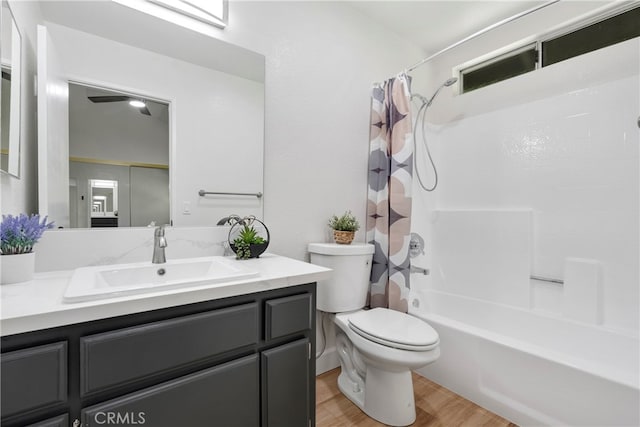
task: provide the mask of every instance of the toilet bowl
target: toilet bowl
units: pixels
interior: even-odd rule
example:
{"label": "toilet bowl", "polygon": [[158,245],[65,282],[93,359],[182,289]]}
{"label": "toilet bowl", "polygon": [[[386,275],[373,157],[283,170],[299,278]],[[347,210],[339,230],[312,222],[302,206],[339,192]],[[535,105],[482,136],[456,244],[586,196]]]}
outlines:
{"label": "toilet bowl", "polygon": [[317,304],[319,310],[329,312],[336,327],[336,346],[341,368],[337,384],[342,393],[371,417],[387,425],[402,426],[413,424],[416,417],[411,371],[435,361],[440,355],[438,333],[425,322],[408,314],[384,308],[363,309],[368,289],[373,249],[373,245],[363,244],[344,245],[326,244],[309,244],[312,263],[331,268],[335,271],[330,279],[317,283]]}

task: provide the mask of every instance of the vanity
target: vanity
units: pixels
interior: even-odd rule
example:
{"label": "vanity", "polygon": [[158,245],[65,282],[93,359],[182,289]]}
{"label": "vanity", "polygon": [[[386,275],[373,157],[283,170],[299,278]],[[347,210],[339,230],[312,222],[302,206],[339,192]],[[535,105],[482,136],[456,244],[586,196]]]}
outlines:
{"label": "vanity", "polygon": [[267,253],[261,258],[240,262],[259,273],[255,276],[223,282],[75,303],[64,303],[63,296],[72,272],[66,271],[37,274],[31,283],[2,286],[2,389],[2,426],[74,426],[123,425],[176,426],[315,426],[315,314],[316,282],[329,276],[331,270]]}

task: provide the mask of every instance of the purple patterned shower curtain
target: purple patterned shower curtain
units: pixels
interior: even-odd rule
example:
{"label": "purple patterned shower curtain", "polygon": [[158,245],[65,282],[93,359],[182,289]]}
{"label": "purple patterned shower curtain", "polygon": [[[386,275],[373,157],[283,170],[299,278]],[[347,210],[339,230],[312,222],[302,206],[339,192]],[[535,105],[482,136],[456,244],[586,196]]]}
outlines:
{"label": "purple patterned shower curtain", "polygon": [[385,307],[404,312],[408,312],[408,295],[410,284],[410,268],[409,249],[411,218],[411,192],[413,159],[412,126],[410,107],[410,77],[402,74],[373,88],[371,103],[370,146],[368,188],[367,225],[366,237],[368,242],[375,245],[371,277],[369,303],[370,307]]}

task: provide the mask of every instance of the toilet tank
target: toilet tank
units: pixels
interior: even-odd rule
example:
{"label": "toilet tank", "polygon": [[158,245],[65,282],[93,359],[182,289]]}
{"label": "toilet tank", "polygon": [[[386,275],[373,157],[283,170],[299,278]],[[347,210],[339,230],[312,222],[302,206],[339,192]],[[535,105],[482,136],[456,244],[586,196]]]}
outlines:
{"label": "toilet tank", "polygon": [[366,300],[369,284],[374,245],[353,243],[349,245],[330,243],[310,243],[308,247],[311,263],[332,269],[333,273],[329,279],[317,282],[317,310],[333,313],[351,311],[364,307]]}

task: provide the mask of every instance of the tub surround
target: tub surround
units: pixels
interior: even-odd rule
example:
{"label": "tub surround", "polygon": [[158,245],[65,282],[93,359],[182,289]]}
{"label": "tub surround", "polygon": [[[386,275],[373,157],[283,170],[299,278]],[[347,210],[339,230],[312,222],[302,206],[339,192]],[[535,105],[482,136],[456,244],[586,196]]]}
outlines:
{"label": "tub surround", "polygon": [[330,269],[271,254],[263,254],[260,258],[240,261],[244,267],[259,272],[258,276],[246,279],[210,285],[188,286],[181,288],[143,294],[78,303],[64,303],[62,298],[73,271],[69,270],[44,273],[36,273],[33,281],[25,283],[1,286],[1,308],[2,336],[67,325],[152,310],[251,293],[315,282],[329,278]]}

